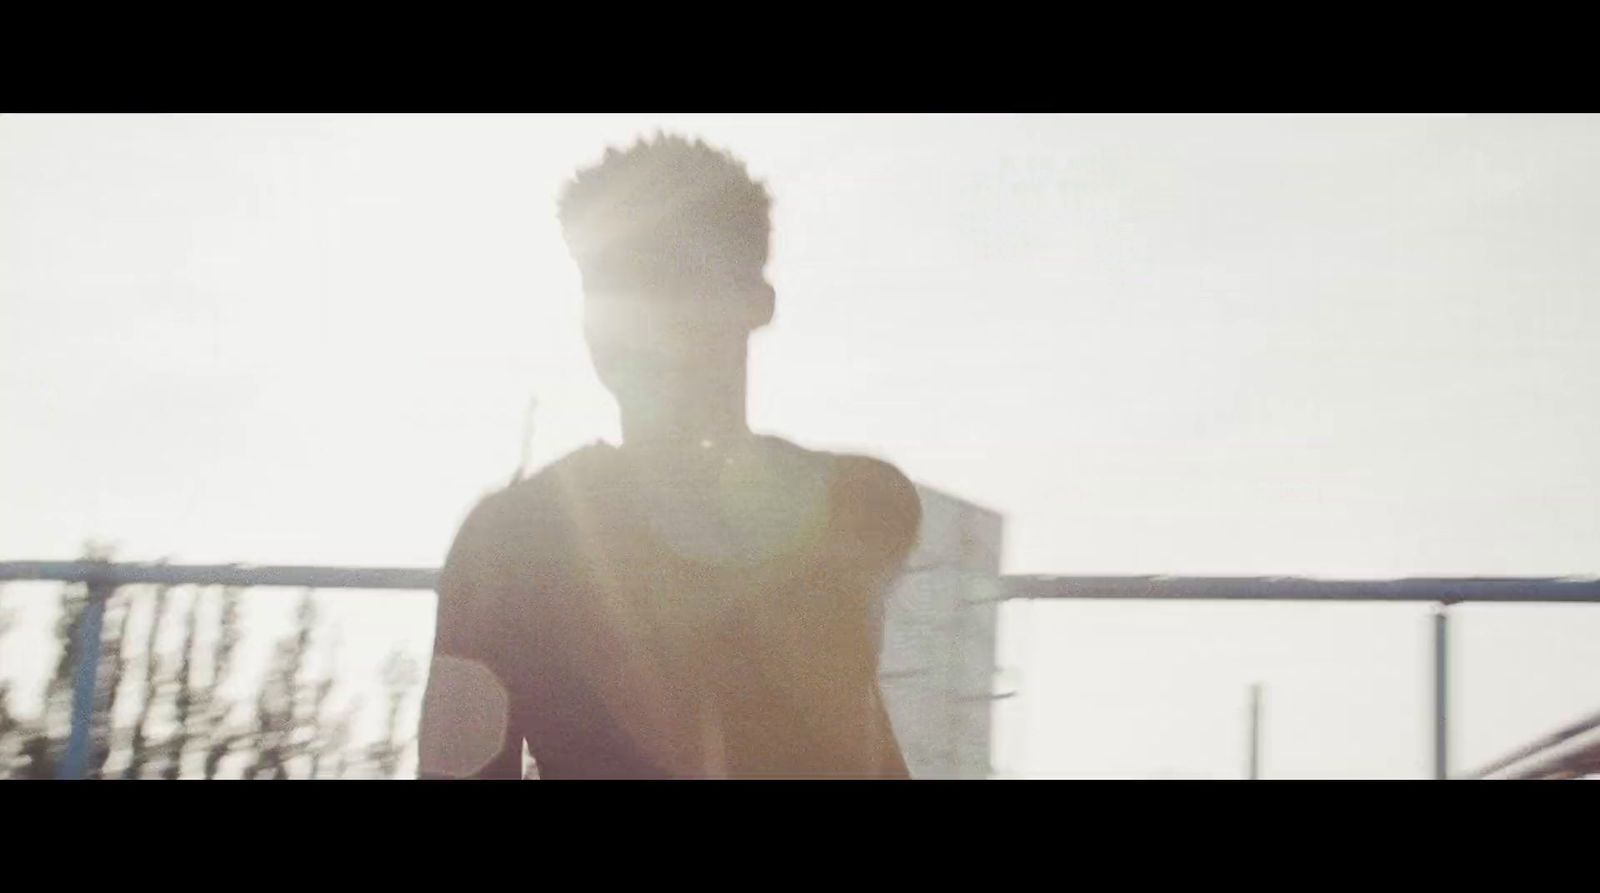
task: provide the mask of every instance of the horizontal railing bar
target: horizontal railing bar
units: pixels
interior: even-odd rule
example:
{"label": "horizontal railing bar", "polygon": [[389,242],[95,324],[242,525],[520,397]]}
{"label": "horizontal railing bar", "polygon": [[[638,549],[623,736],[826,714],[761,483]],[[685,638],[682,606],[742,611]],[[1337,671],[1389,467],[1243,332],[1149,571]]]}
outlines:
{"label": "horizontal railing bar", "polygon": [[1600,602],[1600,578],[1413,578],[1382,580],[1321,579],[1294,577],[1073,576],[1013,575],[1000,578],[1006,599],[1231,600],[1327,601],[1387,601],[1449,603],[1482,602]]}
{"label": "horizontal railing bar", "polygon": [[257,586],[311,588],[434,590],[439,572],[432,568],[374,568],[354,567],[146,564],[93,562],[0,562],[0,580],[20,581],[25,580],[75,582],[115,586],[134,584],[179,585]]}
{"label": "horizontal railing bar", "polygon": [[[1600,602],[1600,578],[1414,578],[1383,580],[1324,579],[1291,577],[1072,576],[1050,575],[1009,575],[998,578],[1002,600],[1082,599],[1195,600],[1489,602]],[[253,586],[416,590],[433,590],[437,584],[437,568],[143,564],[83,561],[73,562],[19,561],[0,563],[0,581],[29,580],[90,583],[115,586],[133,584]]]}

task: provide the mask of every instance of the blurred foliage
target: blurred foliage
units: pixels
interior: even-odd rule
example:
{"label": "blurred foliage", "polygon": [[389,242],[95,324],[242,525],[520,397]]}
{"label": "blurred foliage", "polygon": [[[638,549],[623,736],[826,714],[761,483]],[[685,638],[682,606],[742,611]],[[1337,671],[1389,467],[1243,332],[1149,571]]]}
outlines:
{"label": "blurred foliage", "polygon": [[[357,697],[336,709],[329,699],[335,688],[334,666],[338,650],[337,632],[320,621],[315,594],[308,589],[299,598],[292,631],[274,644],[265,673],[246,673],[238,661],[241,639],[241,591],[230,588],[197,588],[189,599],[169,587],[120,587],[106,603],[90,733],[88,776],[120,779],[237,778],[396,778],[415,731],[401,726],[403,705],[416,691],[421,675],[417,663],[399,651],[390,656],[383,669],[384,727],[376,742],[355,742],[353,732],[362,702]],[[53,779],[65,754],[71,725],[74,671],[78,661],[78,637],[91,598],[87,586],[64,586],[54,634],[61,653],[43,691],[42,709],[30,719],[17,715],[14,684],[0,678],[0,778]],[[13,624],[12,616],[0,610],[0,641]]]}

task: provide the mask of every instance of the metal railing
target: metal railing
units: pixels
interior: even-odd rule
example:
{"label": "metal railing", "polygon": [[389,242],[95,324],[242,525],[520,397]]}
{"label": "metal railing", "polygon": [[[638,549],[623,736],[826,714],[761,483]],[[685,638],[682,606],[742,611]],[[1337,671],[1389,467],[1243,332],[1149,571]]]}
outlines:
{"label": "metal railing", "polygon": [[[1384,580],[1342,580],[1290,577],[1087,576],[1013,575],[1000,577],[999,600],[1040,600],[1075,599],[1215,601],[1244,600],[1318,602],[1422,602],[1435,604],[1433,646],[1434,778],[1445,779],[1448,774],[1448,606],[1463,603],[1600,603],[1600,578],[1419,578]],[[86,584],[89,597],[79,635],[74,681],[72,727],[58,777],[81,778],[85,773],[103,617],[106,604],[119,586],[145,584],[393,590],[433,590],[439,573],[433,568],[141,564],[92,561],[0,561],[0,581],[38,581]],[[1597,716],[1532,745],[1467,777],[1485,777],[1554,743],[1600,726]]]}
{"label": "metal railing", "polygon": [[1600,770],[1600,713],[1595,713],[1532,742],[1466,776],[1475,779],[1501,778],[1508,779],[1534,779],[1560,777],[1567,773],[1590,774]]}
{"label": "metal railing", "polygon": [[[1334,602],[1423,602],[1437,605],[1433,617],[1433,777],[1438,780],[1449,779],[1449,606],[1461,603],[1600,603],[1600,577],[1524,578],[1409,578],[1386,580],[1346,580],[1286,577],[1068,576],[1033,575],[1003,577],[1007,599],[1170,599],[1196,601],[1223,600],[1252,600]],[[1546,748],[1600,725],[1600,718],[1556,733],[1557,737],[1529,747]],[[1494,768],[1481,770],[1464,777],[1485,778],[1493,774]]]}

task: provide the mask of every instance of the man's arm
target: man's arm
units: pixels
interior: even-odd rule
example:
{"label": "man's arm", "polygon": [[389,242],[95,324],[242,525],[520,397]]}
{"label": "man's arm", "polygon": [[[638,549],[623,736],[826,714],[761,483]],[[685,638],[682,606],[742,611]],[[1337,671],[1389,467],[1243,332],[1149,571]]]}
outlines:
{"label": "man's arm", "polygon": [[[880,657],[884,639],[889,591],[905,569],[906,563],[920,536],[922,508],[915,486],[901,471],[886,463],[873,463],[880,483],[877,498],[879,547],[883,556],[879,565],[872,616],[875,666]],[[911,776],[885,703],[879,679],[874,671],[871,685],[878,753],[876,778],[908,780]]]}
{"label": "man's arm", "polygon": [[883,697],[876,670],[882,652],[889,592],[899,577],[920,535],[922,508],[915,486],[903,473],[887,462],[858,456],[848,458],[844,477],[852,498],[846,499],[840,524],[851,541],[853,556],[848,563],[859,576],[853,582],[870,600],[867,607],[867,636],[870,666],[864,699],[867,718],[870,777],[885,779],[907,779],[911,778]]}
{"label": "man's arm", "polygon": [[500,528],[495,519],[496,500],[491,496],[472,510],[456,537],[438,580],[435,640],[419,731],[419,777],[428,778],[520,779],[522,775],[522,736],[516,720],[515,699],[501,676],[506,623],[499,615],[504,604],[505,570],[497,542]]}

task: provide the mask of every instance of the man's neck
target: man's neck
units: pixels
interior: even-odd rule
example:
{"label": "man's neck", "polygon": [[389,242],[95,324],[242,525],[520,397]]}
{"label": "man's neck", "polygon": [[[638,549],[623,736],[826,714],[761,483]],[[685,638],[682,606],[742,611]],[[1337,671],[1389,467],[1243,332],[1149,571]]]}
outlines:
{"label": "man's neck", "polygon": [[747,375],[744,362],[728,367],[720,380],[703,383],[692,392],[671,400],[655,399],[644,405],[621,406],[621,422],[624,447],[694,447],[735,442],[751,437],[746,414]]}
{"label": "man's neck", "polygon": [[727,449],[746,442],[751,435],[741,411],[735,412],[729,407],[719,413],[676,413],[654,419],[638,414],[624,413],[622,455],[628,457],[640,484],[652,491],[661,484],[680,496],[683,487],[702,491],[714,482],[727,461],[738,452]]}
{"label": "man's neck", "polygon": [[657,418],[625,413],[622,420],[623,446],[643,449],[664,448],[713,447],[743,440],[751,436],[742,408],[737,412],[678,414]]}

